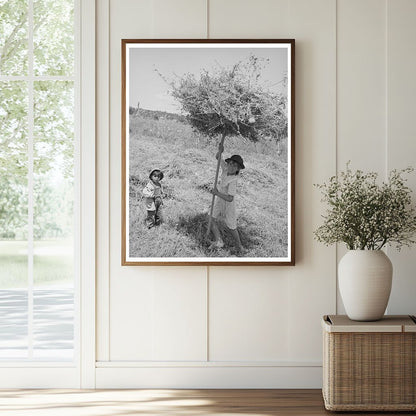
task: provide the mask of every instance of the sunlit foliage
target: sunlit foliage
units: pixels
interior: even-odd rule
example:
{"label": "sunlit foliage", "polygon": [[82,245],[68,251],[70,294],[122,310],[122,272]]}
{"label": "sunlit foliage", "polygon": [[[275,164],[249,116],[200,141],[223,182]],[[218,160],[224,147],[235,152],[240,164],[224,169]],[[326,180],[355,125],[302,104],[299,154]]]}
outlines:
{"label": "sunlit foliage", "polygon": [[[29,153],[33,153],[32,168],[33,178],[34,234],[35,238],[64,236],[72,232],[72,225],[69,219],[72,215],[74,166],[74,83],[72,79],[74,72],[74,2],[70,0],[34,0],[32,11],[27,0],[0,0],[0,238],[27,238],[29,180]],[[66,76],[65,80],[36,80],[37,76]],[[34,134],[30,145],[29,140],[29,130]],[[33,100],[29,102],[29,90],[33,93]],[[29,39],[33,39],[33,44],[29,45]]]}

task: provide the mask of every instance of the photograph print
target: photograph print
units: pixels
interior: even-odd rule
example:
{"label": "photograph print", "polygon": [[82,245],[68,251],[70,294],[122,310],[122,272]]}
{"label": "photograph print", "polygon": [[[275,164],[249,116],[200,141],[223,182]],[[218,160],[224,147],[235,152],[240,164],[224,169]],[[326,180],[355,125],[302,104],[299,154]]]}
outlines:
{"label": "photograph print", "polygon": [[294,40],[122,40],[122,265],[294,265]]}

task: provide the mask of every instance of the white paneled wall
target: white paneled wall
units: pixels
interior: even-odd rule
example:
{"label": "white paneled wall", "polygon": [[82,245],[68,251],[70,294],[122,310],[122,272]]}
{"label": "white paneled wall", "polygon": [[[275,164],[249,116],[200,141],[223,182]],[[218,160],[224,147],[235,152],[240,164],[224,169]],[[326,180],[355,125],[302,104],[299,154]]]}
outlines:
{"label": "white paneled wall", "polygon": [[[143,0],[100,0],[97,4],[97,135],[98,240],[97,287],[97,387],[321,387],[321,340],[320,319],[323,314],[342,312],[342,306],[337,299],[336,270],[337,259],[344,250],[315,243],[312,234],[322,215],[320,196],[312,184],[324,181],[351,160],[353,168],[376,169],[383,177],[389,168],[416,165],[415,89],[416,57],[414,51],[416,4],[413,0]],[[296,267],[121,267],[121,39],[126,38],[296,38]],[[396,272],[389,313],[416,313],[415,250],[406,250],[399,254],[390,252]],[[416,190],[416,181],[414,177],[410,184]]]}
{"label": "white paneled wall", "polygon": [[290,38],[289,27],[289,1],[285,0],[256,0],[256,2],[251,1],[229,0],[225,1],[221,0],[209,0],[209,31],[208,36],[211,38],[267,38]]}
{"label": "white paneled wall", "polygon": [[207,353],[207,286],[205,269],[198,267],[191,267],[185,268],[169,267],[164,274],[155,268],[151,269],[147,268],[127,277],[120,275],[119,284],[111,285],[114,289],[110,297],[119,303],[113,306],[110,321],[111,334],[110,341],[111,360],[150,361],[202,361],[206,359]]}
{"label": "white paneled wall", "polygon": [[347,162],[351,161],[351,168],[363,168],[380,172],[384,176],[386,157],[386,20],[386,2],[378,0],[338,0],[337,21],[337,159],[339,171],[344,169]]}
{"label": "white paneled wall", "polygon": [[[415,103],[416,91],[416,25],[414,24],[416,16],[416,2],[411,0],[388,1],[387,38],[387,94],[388,98],[387,105],[388,112],[387,123],[387,169],[402,168],[409,166],[416,167],[416,107]],[[400,253],[390,248],[389,255],[394,265],[394,275],[391,298],[388,309],[389,313],[405,313],[411,308],[414,314],[416,310],[416,255],[414,249],[403,249]],[[416,192],[416,173],[409,178],[409,186]],[[413,261],[408,260],[413,257]]]}
{"label": "white paneled wall", "polygon": [[[387,120],[386,115],[387,84],[386,69],[386,2],[377,0],[338,0],[337,5],[337,132],[336,140],[337,146],[337,165],[338,171],[346,169],[346,164],[350,161],[352,169],[366,169],[379,172],[382,179],[385,175],[386,161]],[[345,313],[341,298],[338,293],[338,313]],[[343,245],[338,251],[337,262],[345,254],[346,250]]]}
{"label": "white paneled wall", "polygon": [[312,233],[320,221],[320,195],[312,186],[335,173],[335,86],[336,79],[335,72],[336,42],[335,29],[336,3],[330,0],[319,0],[311,2],[307,0],[288,1],[288,21],[292,36],[296,39],[296,204],[296,242],[297,266],[292,270],[287,270],[289,281],[289,308],[286,315],[289,322],[288,338],[290,359],[296,362],[321,362],[321,343],[320,318],[327,313],[334,313],[336,306],[334,294],[336,290],[334,275],[336,271],[335,254],[335,247],[328,248],[313,242]]}
{"label": "white paneled wall", "polygon": [[288,317],[289,303],[288,276],[279,276],[274,268],[267,268],[259,270],[254,267],[244,268],[237,268],[211,267],[210,271],[209,286],[209,361],[245,362],[280,361],[289,360],[289,322]]}

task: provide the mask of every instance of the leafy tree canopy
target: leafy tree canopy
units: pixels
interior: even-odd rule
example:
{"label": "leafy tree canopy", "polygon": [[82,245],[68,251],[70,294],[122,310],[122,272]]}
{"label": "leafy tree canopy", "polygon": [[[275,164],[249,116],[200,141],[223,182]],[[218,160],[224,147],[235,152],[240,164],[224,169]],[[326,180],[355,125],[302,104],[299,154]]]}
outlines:
{"label": "leafy tree canopy", "polygon": [[[64,234],[72,229],[69,223],[72,207],[72,194],[74,147],[74,84],[72,80],[74,73],[74,2],[70,0],[33,0],[33,76],[59,76],[70,77],[66,80],[35,80],[33,86],[33,108],[29,110],[29,79],[25,78],[29,73],[29,53],[28,37],[29,29],[27,0],[0,0],[0,238],[15,235],[24,236],[27,228],[27,202],[29,165],[28,154],[28,135],[30,124],[33,132],[34,214],[34,236],[40,238],[45,234]],[[60,205],[63,200],[70,204],[66,207]]]}

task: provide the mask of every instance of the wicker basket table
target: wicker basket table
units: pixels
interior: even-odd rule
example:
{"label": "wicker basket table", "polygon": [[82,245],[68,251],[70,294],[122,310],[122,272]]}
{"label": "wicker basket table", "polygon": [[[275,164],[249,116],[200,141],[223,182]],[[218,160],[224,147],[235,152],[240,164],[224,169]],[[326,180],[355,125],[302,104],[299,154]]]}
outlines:
{"label": "wicker basket table", "polygon": [[343,315],[331,315],[323,317],[322,323],[323,333],[323,396],[326,409],[336,411],[409,411],[416,410],[416,318],[409,316],[385,316],[382,320],[373,322],[362,322],[352,321]]}

